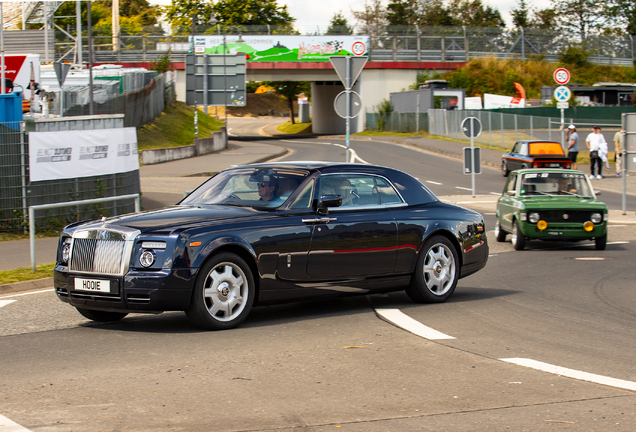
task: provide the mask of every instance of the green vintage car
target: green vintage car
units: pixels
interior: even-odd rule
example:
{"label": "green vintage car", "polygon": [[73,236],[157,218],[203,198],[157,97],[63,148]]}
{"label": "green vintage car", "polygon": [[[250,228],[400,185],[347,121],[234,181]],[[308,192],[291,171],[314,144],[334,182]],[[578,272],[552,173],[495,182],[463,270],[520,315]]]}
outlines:
{"label": "green vintage car", "polygon": [[512,235],[512,244],[516,250],[524,250],[526,240],[571,241],[594,240],[597,251],[605,249],[607,240],[607,232],[608,210],[606,204],[597,200],[592,185],[584,172],[565,169],[524,169],[510,172],[502,195],[497,202],[495,234],[497,241],[504,242],[508,233]]}

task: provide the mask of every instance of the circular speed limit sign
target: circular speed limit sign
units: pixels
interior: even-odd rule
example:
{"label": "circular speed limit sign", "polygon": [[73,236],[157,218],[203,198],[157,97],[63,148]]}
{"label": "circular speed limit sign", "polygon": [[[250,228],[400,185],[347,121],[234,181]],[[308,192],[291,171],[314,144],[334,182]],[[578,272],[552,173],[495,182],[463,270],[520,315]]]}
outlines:
{"label": "circular speed limit sign", "polygon": [[554,79],[557,84],[562,85],[563,85],[569,82],[570,78],[570,74],[568,70],[564,68],[558,68],[554,73]]}
{"label": "circular speed limit sign", "polygon": [[357,56],[359,56],[363,55],[366,51],[366,47],[364,43],[360,41],[357,41],[353,43],[352,48],[352,53]]}

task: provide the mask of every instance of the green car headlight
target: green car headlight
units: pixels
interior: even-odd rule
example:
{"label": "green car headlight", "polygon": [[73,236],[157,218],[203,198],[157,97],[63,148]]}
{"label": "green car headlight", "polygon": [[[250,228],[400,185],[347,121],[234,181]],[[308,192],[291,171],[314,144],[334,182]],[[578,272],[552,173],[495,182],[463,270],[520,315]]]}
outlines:
{"label": "green car headlight", "polygon": [[533,223],[537,223],[540,219],[540,217],[539,213],[536,212],[532,212],[528,214],[528,218],[529,222]]}
{"label": "green car headlight", "polygon": [[592,213],[591,217],[590,218],[592,222],[596,224],[600,223],[603,219],[602,215],[599,213]]}

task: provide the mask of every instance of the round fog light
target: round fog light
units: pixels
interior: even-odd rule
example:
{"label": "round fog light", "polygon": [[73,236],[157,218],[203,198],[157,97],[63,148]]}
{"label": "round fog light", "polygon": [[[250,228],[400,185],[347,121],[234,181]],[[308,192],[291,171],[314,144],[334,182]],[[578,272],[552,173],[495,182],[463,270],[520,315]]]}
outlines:
{"label": "round fog light", "polygon": [[153,265],[155,260],[154,252],[150,251],[147,250],[142,252],[139,258],[139,260],[140,264],[144,267],[149,267]]}
{"label": "round fog light", "polygon": [[594,229],[594,225],[593,222],[589,221],[588,221],[586,222],[585,222],[583,227],[585,231],[590,232]]}
{"label": "round fog light", "polygon": [[548,226],[547,222],[544,220],[540,220],[537,224],[537,228],[540,230],[545,230]]}

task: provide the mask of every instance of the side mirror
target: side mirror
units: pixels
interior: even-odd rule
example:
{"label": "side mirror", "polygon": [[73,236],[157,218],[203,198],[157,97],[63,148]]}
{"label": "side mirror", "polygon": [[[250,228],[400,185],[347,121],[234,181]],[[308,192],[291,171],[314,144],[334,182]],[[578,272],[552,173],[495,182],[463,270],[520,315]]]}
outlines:
{"label": "side mirror", "polygon": [[322,195],[318,201],[317,206],[317,212],[321,214],[328,214],[328,207],[338,207],[342,205],[342,199],[341,195]]}
{"label": "side mirror", "polygon": [[513,189],[512,191],[508,191],[505,193],[509,196],[513,196],[515,195],[515,191]]}
{"label": "side mirror", "polygon": [[600,190],[596,190],[594,191],[595,195],[601,195],[601,191]]}

